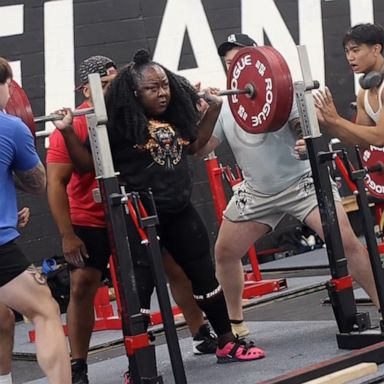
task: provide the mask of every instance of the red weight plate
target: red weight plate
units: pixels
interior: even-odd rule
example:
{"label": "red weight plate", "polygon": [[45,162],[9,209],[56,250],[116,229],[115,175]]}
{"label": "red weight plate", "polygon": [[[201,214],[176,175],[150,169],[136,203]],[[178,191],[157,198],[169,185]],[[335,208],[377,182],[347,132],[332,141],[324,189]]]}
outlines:
{"label": "red weight plate", "polygon": [[250,99],[246,94],[228,96],[231,111],[236,121],[241,128],[250,133],[255,134],[275,131],[281,128],[283,124],[287,121],[291,110],[293,98],[293,88],[292,81],[289,69],[284,59],[278,51],[272,47],[247,47],[241,49],[235,56],[231,64],[228,72],[227,89],[244,89],[246,85],[250,84],[256,89],[256,96]]}
{"label": "red weight plate", "polygon": [[276,70],[276,77],[279,79],[276,82],[278,88],[276,94],[278,107],[273,124],[276,125],[276,129],[271,130],[277,130],[283,126],[287,122],[292,109],[293,99],[294,93],[292,80],[290,70],[285,60],[281,54],[277,50],[272,47],[264,47],[269,50],[270,54],[275,57],[276,62],[276,66],[272,66],[276,69],[279,64],[281,70],[280,74]]}
{"label": "red weight plate", "polygon": [[11,115],[18,116],[29,128],[35,137],[35,127],[34,118],[32,110],[31,105],[27,96],[23,89],[13,80],[12,81],[9,86],[10,98],[5,108],[6,112]]}
{"label": "red weight plate", "polygon": [[[366,175],[365,182],[367,188],[372,195],[380,199],[384,199],[384,172],[374,172]],[[370,167],[380,162],[384,162],[384,148],[380,147],[370,146],[370,149],[364,150],[362,157],[363,166]]]}

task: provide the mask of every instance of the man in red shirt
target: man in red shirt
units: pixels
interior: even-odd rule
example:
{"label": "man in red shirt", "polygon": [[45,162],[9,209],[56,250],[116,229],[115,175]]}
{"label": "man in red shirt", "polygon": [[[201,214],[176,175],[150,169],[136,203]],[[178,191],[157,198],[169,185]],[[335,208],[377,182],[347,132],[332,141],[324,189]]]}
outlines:
{"label": "man in red shirt", "polygon": [[[94,298],[107,267],[110,254],[110,249],[102,204],[95,202],[92,191],[97,188],[97,184],[94,173],[79,174],[75,170],[66,148],[62,135],[56,129],[49,138],[50,144],[47,154],[48,198],[51,211],[62,238],[62,246],[64,257],[71,267],[71,277],[70,300],[67,311],[68,336],[72,357],[72,382],[78,384],[88,383],[86,362],[94,321]],[[111,59],[103,56],[93,56],[83,61],[79,68],[79,73],[81,84],[78,88],[83,94],[85,100],[77,109],[89,108],[93,106],[88,83],[88,73],[100,73],[103,89],[107,88],[117,73],[117,67]],[[85,115],[74,118],[74,130],[83,143],[88,137],[87,123]]]}

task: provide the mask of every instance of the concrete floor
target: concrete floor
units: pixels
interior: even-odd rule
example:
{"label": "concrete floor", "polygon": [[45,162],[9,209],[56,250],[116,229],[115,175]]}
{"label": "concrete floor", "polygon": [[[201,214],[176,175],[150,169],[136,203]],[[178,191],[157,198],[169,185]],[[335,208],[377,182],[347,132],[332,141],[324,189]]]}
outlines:
{"label": "concrete floor", "polygon": [[[334,357],[343,355],[349,351],[338,349],[335,336],[338,331],[331,306],[325,303],[327,298],[324,282],[328,280],[328,269],[323,265],[312,268],[298,268],[282,272],[277,269],[272,272],[264,273],[262,278],[288,278],[288,290],[246,301],[245,318],[251,330],[251,337],[257,345],[266,350],[267,355],[266,359],[248,363],[223,365],[216,365],[214,356],[194,356],[188,330],[182,324],[178,328],[178,332],[188,383],[230,383],[255,384],[293,370]],[[118,341],[105,343],[104,347],[95,348],[89,355],[89,374],[91,384],[121,383],[123,374],[128,365],[125,350],[121,343],[121,335],[118,331],[113,337]],[[14,384],[40,384],[47,383],[33,358],[33,351],[24,354],[20,351],[16,354],[13,364],[13,372]],[[156,350],[159,372],[163,377],[165,383],[173,383],[174,381],[164,336],[159,330],[156,340]],[[358,305],[358,311],[369,312],[373,323],[377,324],[379,316],[377,311],[371,304]],[[318,255],[313,255],[318,265]],[[102,337],[101,333],[97,337]]]}

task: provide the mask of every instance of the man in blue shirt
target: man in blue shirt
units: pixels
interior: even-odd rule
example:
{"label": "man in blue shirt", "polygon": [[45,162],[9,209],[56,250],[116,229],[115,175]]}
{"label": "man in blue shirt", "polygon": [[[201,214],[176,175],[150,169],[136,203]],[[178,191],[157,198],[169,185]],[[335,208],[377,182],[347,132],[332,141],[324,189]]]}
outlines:
{"label": "man in blue shirt", "polygon": [[[71,376],[69,355],[60,319],[58,305],[52,297],[45,280],[37,270],[29,261],[15,242],[19,234],[17,229],[18,215],[16,200],[16,187],[28,193],[36,194],[45,193],[46,181],[45,170],[36,152],[33,136],[28,128],[19,118],[0,112],[0,183],[1,187],[0,200],[0,314],[9,315],[7,324],[10,325],[7,336],[0,338],[0,358],[8,357],[12,349],[13,337],[13,319],[7,308],[11,308],[29,318],[34,325],[37,336],[36,349],[38,362],[47,377],[49,382],[53,384],[71,384]],[[8,62],[0,56],[0,111],[3,111],[10,97],[9,86],[12,80],[12,71]],[[12,382],[10,373],[0,371],[0,383],[8,384]]]}

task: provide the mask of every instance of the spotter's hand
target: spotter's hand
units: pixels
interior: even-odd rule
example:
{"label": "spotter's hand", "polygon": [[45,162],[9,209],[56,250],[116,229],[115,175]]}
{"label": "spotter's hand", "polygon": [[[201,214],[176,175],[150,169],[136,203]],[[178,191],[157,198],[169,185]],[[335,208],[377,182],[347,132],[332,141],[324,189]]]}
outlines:
{"label": "spotter's hand", "polygon": [[314,93],[314,99],[317,115],[320,125],[327,128],[328,127],[335,125],[340,116],[337,111],[334,103],[332,95],[328,87],[323,90],[319,90]]}

